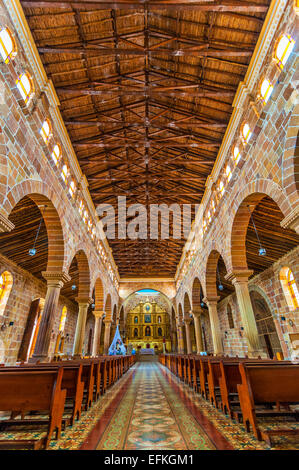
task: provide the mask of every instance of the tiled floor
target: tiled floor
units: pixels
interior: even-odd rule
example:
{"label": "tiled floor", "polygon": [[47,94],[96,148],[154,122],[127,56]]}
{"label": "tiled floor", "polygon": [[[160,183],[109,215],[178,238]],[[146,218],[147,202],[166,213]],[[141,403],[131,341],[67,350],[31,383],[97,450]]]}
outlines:
{"label": "tiled floor", "polygon": [[[83,412],[80,421],[75,423],[73,427],[67,427],[62,433],[59,441],[51,440],[50,449],[87,450],[95,449],[100,450],[228,450],[262,450],[271,449],[263,442],[257,441],[251,433],[246,433],[243,425],[233,421],[216,409],[187,386],[183,384],[165,368],[157,363],[138,363],[113,386],[87,412]],[[275,449],[293,449],[299,450],[299,436],[291,438],[280,437],[275,440]],[[26,431],[20,438],[38,437],[39,433]],[[3,433],[3,438],[14,439],[13,433]],[[273,424],[264,423],[264,427],[273,428]],[[291,427],[298,428],[299,423],[293,423]]]}

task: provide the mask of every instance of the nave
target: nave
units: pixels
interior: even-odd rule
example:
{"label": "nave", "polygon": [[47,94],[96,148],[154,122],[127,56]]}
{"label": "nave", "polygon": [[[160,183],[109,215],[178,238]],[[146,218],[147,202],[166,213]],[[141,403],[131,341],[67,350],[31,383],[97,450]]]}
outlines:
{"label": "nave", "polygon": [[[49,446],[49,450],[103,450],[107,451],[120,450],[167,450],[269,450],[270,448],[265,442],[257,440],[252,433],[246,433],[244,426],[232,420],[185,384],[166,368],[158,362],[138,362],[87,411],[83,411],[80,420],[63,431],[59,440],[52,440]],[[276,436],[274,450],[299,450],[298,436]],[[266,425],[268,429],[274,428],[279,422],[276,418],[276,423],[271,422]],[[22,437],[28,439],[31,433],[27,430]],[[13,433],[6,433],[5,437],[13,439]],[[293,423],[293,429],[299,429],[299,423]],[[34,430],[33,436],[38,439],[38,432]]]}

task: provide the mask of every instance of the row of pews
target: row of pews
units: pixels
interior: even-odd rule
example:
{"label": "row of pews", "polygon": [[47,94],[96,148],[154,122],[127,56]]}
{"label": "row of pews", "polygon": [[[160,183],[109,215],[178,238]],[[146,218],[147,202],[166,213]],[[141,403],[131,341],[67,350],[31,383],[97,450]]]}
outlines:
{"label": "row of pews", "polygon": [[[257,358],[248,358],[189,355],[177,355],[167,354],[158,356],[161,364],[165,366],[174,374],[217,408],[240,423],[241,419],[248,433],[252,429],[257,440],[264,440],[272,447],[274,435],[294,435],[299,434],[299,428],[295,429],[290,426],[291,422],[299,421],[299,365],[292,362]],[[282,427],[269,430],[262,429],[260,418],[269,417],[275,418],[280,416],[288,417]]]}
{"label": "row of pews", "polygon": [[[0,366],[0,419],[0,449],[21,449],[25,448],[34,449],[48,448],[54,432],[56,440],[60,438],[61,430],[73,425],[75,421],[80,419],[82,410],[87,410],[133,365],[135,361],[134,356],[102,356],[95,358],[63,360],[36,364],[24,363],[14,366]],[[45,426],[45,435],[36,439],[18,439],[18,429],[38,430]],[[15,431],[15,439],[2,439],[1,434],[12,429]]]}

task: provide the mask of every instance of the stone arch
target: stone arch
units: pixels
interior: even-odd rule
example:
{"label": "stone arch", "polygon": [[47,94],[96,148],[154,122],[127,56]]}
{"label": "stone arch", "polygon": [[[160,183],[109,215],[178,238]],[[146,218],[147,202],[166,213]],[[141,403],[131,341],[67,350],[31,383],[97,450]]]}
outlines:
{"label": "stone arch", "polygon": [[185,293],[184,298],[184,317],[189,317],[189,313],[191,310],[191,304],[190,300],[189,295],[186,291]]}
{"label": "stone arch", "polygon": [[207,260],[205,278],[206,282],[205,287],[205,294],[207,299],[215,299],[218,297],[217,286],[217,267],[220,256],[223,260],[225,266],[227,271],[227,264],[220,252],[216,250],[212,250],[209,255]]}
{"label": "stone arch", "polygon": [[105,307],[104,311],[105,309],[106,316],[112,314],[112,304],[110,292],[109,294],[108,292],[105,303]]}
{"label": "stone arch", "polygon": [[90,271],[89,266],[88,259],[85,252],[81,250],[75,254],[76,259],[77,259],[79,275],[78,288],[78,298],[89,298],[90,296],[90,290],[91,286],[90,281]]}
{"label": "stone arch", "polygon": [[250,289],[250,297],[252,305],[259,337],[259,341],[265,353],[272,359],[276,354],[282,352],[282,331],[277,329],[278,324],[275,320],[271,306],[267,301],[265,295],[261,289]]}
{"label": "stone arch", "polygon": [[192,286],[192,307],[193,309],[200,308],[202,292],[202,287],[200,281],[198,277],[195,277]]}
{"label": "stone arch", "polygon": [[178,311],[178,321],[179,323],[183,321],[183,316],[184,318],[182,304],[180,303],[179,302]]}
{"label": "stone arch", "polygon": [[235,214],[233,218],[230,234],[230,271],[246,270],[248,269],[246,256],[246,245],[245,245],[247,230],[250,219],[250,211],[252,212],[257,205],[265,196],[269,196],[277,205],[285,217],[291,212],[291,207],[289,202],[281,187],[272,181],[263,179],[259,179],[252,182],[245,187],[239,194],[235,202]]}
{"label": "stone arch", "polygon": [[259,293],[262,298],[263,296],[263,298],[272,314],[274,317],[274,310],[270,300],[267,295],[262,288],[254,284],[250,284],[248,288],[250,293],[254,291]]}
{"label": "stone arch", "polygon": [[65,242],[66,238],[64,234],[63,219],[64,215],[62,206],[58,195],[51,191],[47,185],[38,181],[31,180],[29,181],[25,181],[13,187],[7,195],[2,207],[8,216],[16,205],[23,197],[27,196],[39,207],[43,206],[43,216],[47,230],[48,242],[48,256],[47,271],[61,271],[65,269],[66,261],[66,253]]}
{"label": "stone arch", "polygon": [[104,309],[104,290],[102,280],[100,277],[98,277],[95,282],[94,291],[95,289],[95,311],[103,311]]}

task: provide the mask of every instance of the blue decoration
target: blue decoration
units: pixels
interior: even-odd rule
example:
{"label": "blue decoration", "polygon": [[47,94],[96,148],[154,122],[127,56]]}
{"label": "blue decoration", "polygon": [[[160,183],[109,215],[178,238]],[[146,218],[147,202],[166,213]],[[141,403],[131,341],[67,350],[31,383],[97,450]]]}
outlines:
{"label": "blue decoration", "polygon": [[114,337],[112,342],[109,348],[109,355],[126,355],[126,348],[124,345],[120,335],[119,329],[119,325],[117,325]]}
{"label": "blue decoration", "polygon": [[30,256],[34,256],[36,253],[36,249],[34,248],[30,248],[28,252]]}

